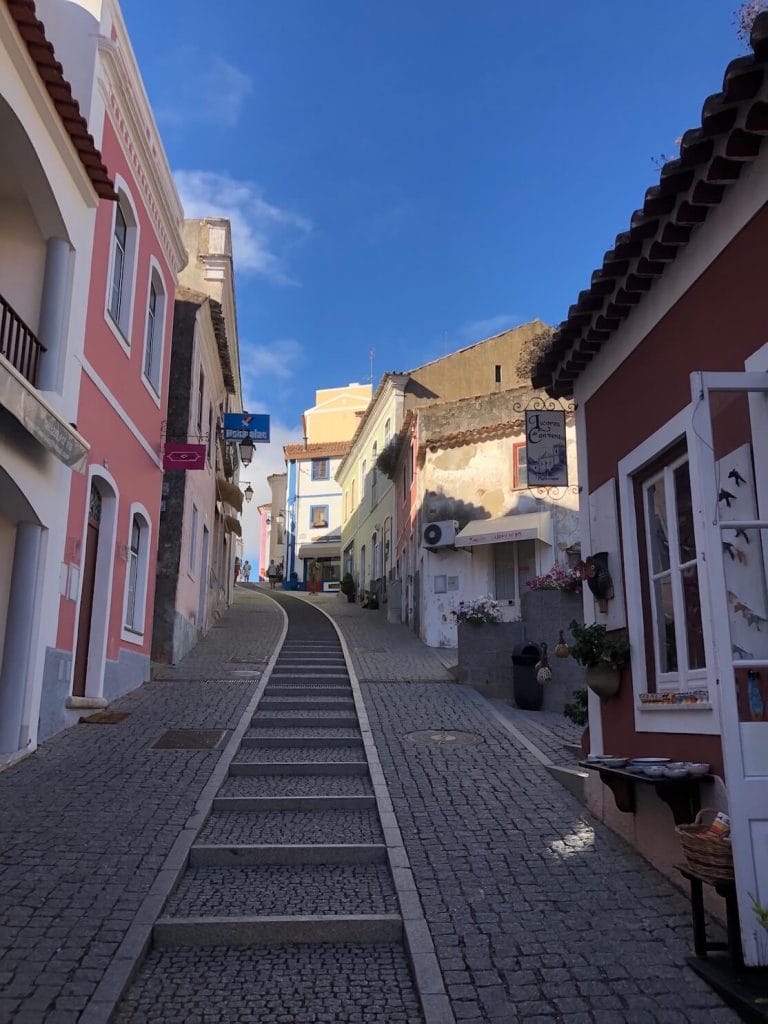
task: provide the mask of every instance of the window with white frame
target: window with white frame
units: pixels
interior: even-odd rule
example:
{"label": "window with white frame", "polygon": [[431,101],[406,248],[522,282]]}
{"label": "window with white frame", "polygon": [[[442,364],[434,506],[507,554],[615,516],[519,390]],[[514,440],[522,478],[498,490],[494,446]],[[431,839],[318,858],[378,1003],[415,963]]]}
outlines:
{"label": "window with white frame", "polygon": [[196,543],[198,528],[198,508],[193,503],[192,509],[190,529],[189,548],[189,561],[188,566],[190,575],[194,575],[196,566]]}
{"label": "window with white frame", "polygon": [[527,488],[527,452],[525,443],[517,443],[513,445],[513,485],[514,489],[522,489]]}
{"label": "window with white frame", "polygon": [[391,419],[387,419],[385,423],[384,430],[384,443],[385,447],[389,442],[391,437]]}
{"label": "window with white frame", "polygon": [[143,635],[146,605],[149,541],[149,525],[144,515],[137,512],[131,516],[131,526],[127,556],[127,569],[124,620],[124,627],[129,633]]}
{"label": "window with white frame", "polygon": [[535,542],[531,540],[522,541],[499,543],[493,545],[494,580],[495,596],[497,600],[513,602],[519,604],[521,596],[525,591],[525,582],[536,574]]}
{"label": "window with white frame", "polygon": [[143,370],[144,376],[156,394],[160,393],[160,381],[162,369],[164,327],[165,317],[165,292],[159,275],[154,267],[150,279],[147,309],[144,362]]}
{"label": "window with white frame", "polygon": [[641,554],[640,562],[644,609],[647,615],[645,632],[649,691],[683,692],[701,686],[706,678],[706,667],[693,508],[688,457],[684,447],[678,446],[635,478],[635,492],[640,530]]}
{"label": "window with white frame", "polygon": [[127,195],[123,190],[118,189],[119,197],[115,207],[111,246],[111,271],[108,286],[107,311],[111,320],[118,329],[124,341],[130,344],[130,325],[135,277],[135,267],[137,248],[137,220]]}

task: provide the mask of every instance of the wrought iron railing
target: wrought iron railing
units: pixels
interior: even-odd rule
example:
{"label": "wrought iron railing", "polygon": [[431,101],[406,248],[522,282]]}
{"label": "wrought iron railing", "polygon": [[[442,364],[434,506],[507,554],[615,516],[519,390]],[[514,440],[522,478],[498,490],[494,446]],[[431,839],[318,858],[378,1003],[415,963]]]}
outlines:
{"label": "wrought iron railing", "polygon": [[36,387],[40,356],[46,350],[36,336],[1,294],[0,296],[0,353],[31,383]]}

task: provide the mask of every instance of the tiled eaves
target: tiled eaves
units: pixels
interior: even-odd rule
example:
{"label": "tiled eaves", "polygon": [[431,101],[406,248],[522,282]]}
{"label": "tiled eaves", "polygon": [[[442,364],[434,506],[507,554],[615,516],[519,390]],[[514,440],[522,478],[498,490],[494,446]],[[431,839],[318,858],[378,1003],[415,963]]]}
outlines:
{"label": "tiled eaves", "polygon": [[701,126],[686,131],[681,140],[679,158],[666,162],[661,169],[659,184],[648,188],[643,205],[631,215],[629,229],[617,235],[614,246],[605,253],[601,267],[593,272],[590,286],[579,294],[533,370],[532,381],[534,388],[545,388],[552,397],[572,397],[574,382],[606,343],[688,243],[695,231],[706,219],[710,210],[721,203],[729,187],[738,179],[743,168],[756,160],[768,128],[768,11],[758,15],[753,27],[750,42],[753,53],[731,61],[725,72],[722,90],[708,97],[703,104]]}
{"label": "tiled eaves", "polygon": [[524,430],[524,418],[517,419],[468,429],[438,436],[428,436],[419,442],[417,457],[420,466],[424,463],[427,450],[449,449],[486,441],[522,434]]}
{"label": "tiled eaves", "polygon": [[79,158],[99,197],[111,200],[117,200],[113,182],[90,133],[87,122],[80,112],[79,104],[72,94],[70,83],[65,79],[62,65],[56,60],[54,48],[46,37],[43,23],[37,18],[34,0],[6,0],[9,11],[25,44],[66,131],[69,135]]}
{"label": "tiled eaves", "polygon": [[283,449],[286,460],[296,460],[312,458],[335,457],[346,455],[351,443],[345,440],[344,442],[333,442],[285,445]]}

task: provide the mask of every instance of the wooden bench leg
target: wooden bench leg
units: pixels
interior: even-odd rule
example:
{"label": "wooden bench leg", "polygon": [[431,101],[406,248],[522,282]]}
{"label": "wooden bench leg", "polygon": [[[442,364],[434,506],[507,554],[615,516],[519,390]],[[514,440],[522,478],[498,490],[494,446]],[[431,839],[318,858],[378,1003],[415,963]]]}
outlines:
{"label": "wooden bench leg", "polygon": [[702,957],[706,957],[709,948],[706,935],[706,925],[704,913],[703,892],[703,886],[701,881],[690,877],[691,903],[694,947],[696,955]]}
{"label": "wooden bench leg", "polygon": [[724,895],[726,906],[728,954],[732,967],[737,970],[744,968],[737,897],[734,887],[729,887]]}

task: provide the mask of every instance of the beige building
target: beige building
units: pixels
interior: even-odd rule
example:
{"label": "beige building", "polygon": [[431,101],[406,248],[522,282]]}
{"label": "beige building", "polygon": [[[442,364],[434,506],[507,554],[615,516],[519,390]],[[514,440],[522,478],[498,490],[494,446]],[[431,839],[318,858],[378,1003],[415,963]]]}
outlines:
{"label": "beige building", "polygon": [[399,621],[401,616],[400,575],[396,565],[396,534],[393,484],[379,464],[379,459],[400,431],[406,413],[421,407],[505,391],[529,383],[518,371],[521,352],[546,326],[541,320],[535,320],[454,352],[408,372],[385,374],[353,437],[351,448],[339,466],[336,478],[342,490],[342,573],[350,572],[355,579],[358,594],[375,593],[381,602],[388,602],[388,616]]}
{"label": "beige building", "polygon": [[372,385],[352,383],[342,387],[316,390],[316,401],[314,406],[304,412],[304,426],[307,443],[321,443],[348,440],[352,437],[356,430],[362,415],[370,403],[372,395]]}

